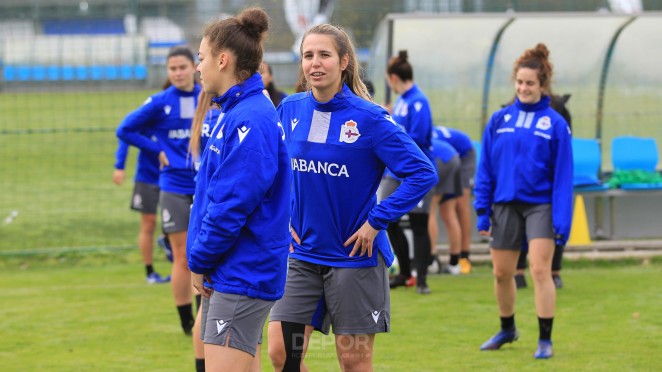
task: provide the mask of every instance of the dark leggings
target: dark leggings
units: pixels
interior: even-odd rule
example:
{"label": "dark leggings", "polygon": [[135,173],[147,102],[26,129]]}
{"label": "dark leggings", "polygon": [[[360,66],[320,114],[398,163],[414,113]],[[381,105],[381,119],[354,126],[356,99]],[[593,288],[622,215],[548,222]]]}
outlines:
{"label": "dark leggings", "polygon": [[[564,247],[563,245],[556,245],[555,248],[552,263],[552,271],[560,271],[562,267],[562,262]],[[526,251],[521,251],[519,257],[517,265],[517,269],[523,270],[526,269],[527,261],[528,250]]]}
{"label": "dark leggings", "polygon": [[413,236],[415,263],[417,274],[417,286],[427,286],[426,278],[431,254],[431,245],[428,230],[428,222],[429,214],[425,213],[410,213],[410,223]]}
{"label": "dark leggings", "polygon": [[390,224],[387,229],[387,233],[394,252],[398,260],[400,268],[400,275],[407,278],[411,277],[411,270],[409,256],[409,244],[399,221],[397,221]]}

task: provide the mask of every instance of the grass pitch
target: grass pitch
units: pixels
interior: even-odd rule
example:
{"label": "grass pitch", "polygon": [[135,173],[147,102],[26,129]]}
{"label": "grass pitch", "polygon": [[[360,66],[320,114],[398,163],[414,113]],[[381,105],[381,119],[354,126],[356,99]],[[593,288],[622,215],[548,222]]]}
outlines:
{"label": "grass pitch", "polygon": [[[643,265],[637,261],[597,265],[593,263],[569,262],[563,272],[566,287],[559,291],[553,337],[556,356],[549,360],[534,360],[532,356],[537,340],[537,322],[533,306],[533,289],[518,291],[516,319],[521,335],[520,340],[493,352],[479,352],[479,345],[496,332],[499,325],[492,288],[492,277],[488,266],[478,266],[470,276],[433,276],[428,280],[433,294],[426,296],[418,295],[414,290],[399,288],[392,291],[392,332],[377,336],[374,361],[376,371],[498,370],[503,371],[538,370],[596,371],[611,370],[653,370],[659,367],[659,340],[662,335],[662,319],[658,316],[662,295],[656,283],[662,283],[662,259]],[[194,370],[191,340],[181,332],[168,285],[148,285],[144,283],[144,274],[137,251],[110,251],[102,255],[69,254],[42,258],[0,258],[2,296],[0,300],[0,357],[3,371],[87,371],[175,371]],[[314,335],[306,362],[311,371],[339,371],[332,336]],[[271,370],[265,347],[261,356],[263,371]],[[169,263],[158,260],[156,269],[164,273]]]}

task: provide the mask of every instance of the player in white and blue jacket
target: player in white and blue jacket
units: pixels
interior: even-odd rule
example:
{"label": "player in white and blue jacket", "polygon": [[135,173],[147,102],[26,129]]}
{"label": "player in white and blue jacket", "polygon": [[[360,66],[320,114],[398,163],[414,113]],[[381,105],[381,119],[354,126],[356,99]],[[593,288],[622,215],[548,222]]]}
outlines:
{"label": "player in white and blue jacket", "polygon": [[[163,230],[167,235],[173,254],[173,265],[171,277],[174,298],[183,331],[187,334],[191,334],[194,322],[192,304],[193,290],[190,283],[191,278],[186,259],[186,236],[194,187],[195,168],[189,158],[189,141],[191,125],[201,87],[195,83],[195,60],[191,51],[185,47],[175,47],[169,52],[166,62],[168,81],[173,85],[148,98],[142,106],[127,116],[117,131],[117,137],[149,154],[158,156],[161,167],[159,177],[161,215]],[[147,131],[158,140],[156,141],[145,135]]]}
{"label": "player in white and blue jacket", "polygon": [[[292,229],[301,237],[301,244],[295,243],[291,257],[318,264],[335,267],[368,267],[377,265],[377,254],[349,257],[344,242],[367,221],[380,232],[375,240],[373,251],[380,251],[389,267],[392,261],[392,255],[384,231],[388,225],[413,208],[431,186],[430,180],[435,174],[427,158],[384,110],[352,93],[349,87],[345,86],[330,102],[321,103],[305,92],[285,99],[279,107],[279,113],[286,130],[286,136],[294,176]],[[385,166],[403,179],[403,183],[394,194],[377,205],[375,194]],[[317,229],[326,223],[336,228]],[[328,202],[319,203],[321,197]],[[325,117],[321,113],[333,113]]]}
{"label": "player in white and blue jacket", "polygon": [[[374,338],[376,333],[389,332],[390,309],[387,267],[394,261],[384,229],[413,208],[436,182],[436,173],[428,158],[384,109],[370,101],[365,85],[360,79],[353,47],[346,33],[335,26],[325,24],[314,27],[305,34],[302,44],[302,71],[310,90],[286,97],[277,108],[284,128],[293,173],[292,248],[284,297],[271,310],[269,330],[269,351],[275,370],[298,368],[305,350],[292,341],[309,337],[313,326],[327,333],[330,324],[315,321],[323,318],[330,320],[340,351],[338,357],[342,370],[371,369],[373,342],[359,342]],[[375,195],[384,171],[387,167],[402,180],[402,185],[390,196],[378,204]],[[357,349],[347,349],[345,345],[352,345]]]}
{"label": "player in white and blue jacket", "polygon": [[285,142],[285,135],[272,102],[263,92],[264,86],[258,70],[263,54],[262,40],[268,27],[268,16],[260,8],[248,8],[237,16],[215,21],[205,28],[198,55],[200,62],[198,69],[204,89],[221,108],[221,113],[202,152],[190,222],[187,250],[193,286],[202,293],[202,335],[207,370],[228,370],[227,360],[233,359],[232,369],[248,371],[258,356],[264,323],[275,301],[283,295],[287,271],[287,259],[291,238],[289,227],[291,204],[291,170]]}
{"label": "player in white and blue jacket", "polygon": [[[552,204],[552,220],[556,242],[564,245],[568,238],[572,221],[572,185],[573,169],[570,130],[564,119],[549,106],[550,98],[544,95],[539,102],[532,104],[526,104],[517,99],[515,103],[495,113],[488,123],[483,135],[481,157],[475,185],[475,208],[480,216],[490,215],[493,204],[515,203],[538,204]],[[479,226],[484,232],[488,230],[489,225],[483,224]]]}
{"label": "player in white and blue jacket", "polygon": [[[164,153],[169,164],[163,167],[159,176],[159,185],[161,190],[173,193],[191,195],[194,191],[194,183],[193,178],[195,173],[191,163],[188,158],[188,148],[191,123],[197,103],[197,98],[201,88],[199,84],[195,84],[190,91],[182,90],[174,85],[148,98],[143,105],[126,117],[118,129],[116,134],[119,138],[152,156]],[[153,141],[150,136],[143,134],[147,130],[151,131],[158,141]]]}
{"label": "player in white and blue jacket", "polygon": [[[414,81],[413,67],[408,58],[407,50],[401,50],[398,55],[390,58],[387,65],[387,81],[389,86],[395,93],[400,95],[392,110],[393,119],[402,126],[405,131],[414,141],[425,155],[432,160],[432,115],[428,99]],[[417,291],[422,294],[431,293],[426,281],[428,264],[430,260],[431,243],[428,229],[429,219],[429,202],[432,195],[427,195],[408,215],[413,238],[413,244],[417,275],[416,279]],[[398,220],[389,225],[387,230],[391,245],[400,265],[400,273],[390,280],[390,287],[394,288],[398,286],[412,284],[409,254],[409,244]],[[380,188],[380,198],[386,198],[400,186],[400,179],[388,169]]]}
{"label": "player in white and blue jacket", "polygon": [[478,216],[478,229],[481,235],[492,236],[490,246],[495,278],[494,284],[501,321],[501,331],[482,345],[480,350],[494,350],[519,338],[514,318],[515,290],[514,276],[517,262],[524,236],[528,241],[539,327],[539,343],[534,358],[546,359],[553,355],[551,337],[555,306],[555,289],[551,274],[551,264],[555,244],[565,244],[569,235],[572,217],[573,187],[573,165],[570,128],[562,116],[550,107],[552,68],[548,59],[549,51],[543,43],[534,48],[526,50],[515,63],[513,72],[516,94],[515,102],[493,114],[484,131],[480,163],[476,179],[474,207]]}

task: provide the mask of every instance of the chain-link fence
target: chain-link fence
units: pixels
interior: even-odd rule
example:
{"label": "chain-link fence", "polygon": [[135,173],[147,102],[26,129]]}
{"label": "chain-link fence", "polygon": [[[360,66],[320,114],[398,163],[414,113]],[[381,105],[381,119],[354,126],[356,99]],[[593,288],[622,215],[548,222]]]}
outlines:
{"label": "chain-link fence", "polygon": [[[36,248],[126,246],[134,245],[140,216],[128,210],[132,182],[116,187],[111,181],[117,140],[114,131],[121,120],[161,86],[165,78],[165,56],[172,45],[188,44],[195,51],[204,22],[255,4],[265,8],[272,20],[265,58],[273,64],[276,84],[290,92],[297,75],[297,36],[312,21],[327,21],[344,27],[355,39],[361,60],[374,68],[372,78],[379,84],[386,55],[378,25],[388,13],[415,13],[420,15],[403,22],[393,41],[396,48],[424,49],[410,54],[420,80],[431,95],[436,122],[459,126],[477,137],[481,123],[486,65],[495,34],[513,13],[536,11],[585,11],[586,22],[594,22],[594,16],[608,11],[610,1],[562,1],[344,0],[264,0],[260,1],[116,0],[5,0],[0,3],[0,221],[0,252],[21,252]],[[607,86],[603,125],[607,136],[633,128],[640,134],[660,122],[660,94],[657,67],[662,61],[655,50],[659,42],[659,18],[645,16],[630,26],[613,49],[612,67]],[[560,38],[550,39],[553,60],[558,70],[558,93],[571,92],[570,109],[579,122],[577,132],[590,137],[594,132],[598,76],[605,58],[604,43],[627,16],[612,16],[615,23],[607,25],[604,16],[598,28],[550,21],[538,27],[539,35],[564,35],[571,40]],[[524,24],[521,32],[505,33],[494,59],[492,88],[489,97],[489,111],[510,98],[507,79],[513,56],[533,43]],[[427,13],[450,13],[443,23],[431,23]],[[134,174],[135,150],[130,151],[126,175]],[[644,10],[661,9],[662,1],[643,1]],[[384,98],[385,86],[378,84],[377,99]],[[578,35],[590,44],[577,44]]]}

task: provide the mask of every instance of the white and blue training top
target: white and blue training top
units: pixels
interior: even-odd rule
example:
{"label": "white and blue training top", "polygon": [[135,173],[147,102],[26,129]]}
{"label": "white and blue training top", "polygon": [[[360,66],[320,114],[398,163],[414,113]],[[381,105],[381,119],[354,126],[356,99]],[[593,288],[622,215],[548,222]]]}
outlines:
{"label": "white and blue training top", "polygon": [[[381,253],[387,265],[391,265],[393,258],[385,230],[389,223],[396,221],[404,214],[410,211],[437,182],[436,172],[429,159],[383,108],[356,95],[344,84],[342,90],[326,103],[317,102],[310,91],[286,97],[277,108],[284,128],[293,174],[293,205],[291,226],[301,239],[301,244],[294,243],[292,257],[308,262],[335,267],[368,267],[377,265],[377,252]],[[374,241],[372,257],[348,256],[354,246],[342,246],[367,220],[379,232]],[[390,196],[376,205],[376,191],[386,167],[403,180],[401,186]]]}
{"label": "white and blue training top", "polygon": [[488,123],[483,135],[481,155],[474,189],[475,197],[474,206],[479,213],[489,213],[493,204],[504,203],[551,204],[553,227],[559,241],[564,242],[568,239],[572,220],[573,196],[573,160],[570,129],[564,118],[549,106],[550,100],[548,96],[543,96],[541,100],[534,104],[523,104],[517,98],[514,103],[494,113]]}
{"label": "white and blue training top", "polygon": [[[193,165],[189,160],[188,148],[190,135],[190,129],[197,102],[197,98],[201,88],[196,84],[193,91],[189,92],[182,91],[172,86],[148,98],[142,106],[127,116],[117,130],[117,137],[129,144],[137,147],[142,151],[157,155],[164,150],[170,165],[161,169],[159,177],[159,186],[161,190],[172,193],[189,195],[193,194],[195,185],[194,181],[195,171]],[[153,141],[150,137],[143,134],[149,131],[158,141]]]}

